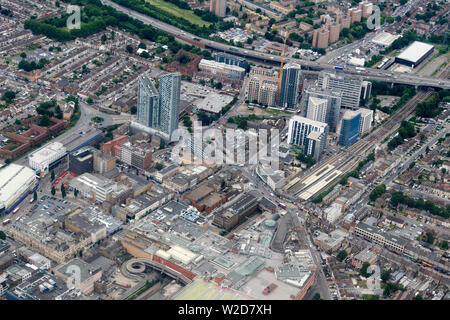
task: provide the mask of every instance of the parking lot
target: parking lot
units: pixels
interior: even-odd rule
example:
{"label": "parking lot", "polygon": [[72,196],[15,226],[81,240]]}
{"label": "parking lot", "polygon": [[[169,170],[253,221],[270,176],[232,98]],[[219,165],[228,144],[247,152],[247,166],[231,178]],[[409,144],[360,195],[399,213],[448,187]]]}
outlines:
{"label": "parking lot", "polygon": [[64,215],[70,212],[75,208],[73,204],[67,200],[59,199],[55,197],[44,195],[30,208],[31,211],[37,213],[47,213],[50,217]]}

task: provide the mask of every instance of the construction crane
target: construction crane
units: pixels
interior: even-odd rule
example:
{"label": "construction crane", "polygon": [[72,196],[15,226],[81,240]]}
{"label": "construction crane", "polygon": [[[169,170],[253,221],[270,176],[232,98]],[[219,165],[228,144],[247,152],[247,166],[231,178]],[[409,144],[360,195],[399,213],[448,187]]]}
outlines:
{"label": "construction crane", "polygon": [[278,83],[278,95],[279,95],[281,87],[282,76],[282,72],[284,60],[285,47],[287,38],[287,35],[284,39],[283,47],[282,52],[282,56],[280,68]]}

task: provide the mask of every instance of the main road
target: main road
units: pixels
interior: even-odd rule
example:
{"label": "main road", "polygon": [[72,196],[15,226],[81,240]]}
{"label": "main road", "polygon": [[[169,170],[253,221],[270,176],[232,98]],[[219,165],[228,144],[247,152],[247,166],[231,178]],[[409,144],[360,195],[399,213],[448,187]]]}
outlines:
{"label": "main road", "polygon": [[[191,43],[195,43],[200,46],[215,50],[258,60],[275,65],[280,65],[281,61],[281,56],[273,55],[244,48],[240,48],[217,42],[202,38],[184,31],[171,25],[129,9],[123,6],[117,4],[109,0],[101,0],[104,5],[110,6],[134,18],[174,36],[179,40]],[[346,66],[343,73],[361,76],[363,79],[384,81],[393,83],[404,84],[408,84],[418,86],[426,86],[446,89],[450,89],[450,80],[446,79],[439,79],[375,69]],[[335,66],[331,64],[291,58],[285,58],[285,63],[292,62],[300,64],[303,68],[328,71],[335,70]]]}

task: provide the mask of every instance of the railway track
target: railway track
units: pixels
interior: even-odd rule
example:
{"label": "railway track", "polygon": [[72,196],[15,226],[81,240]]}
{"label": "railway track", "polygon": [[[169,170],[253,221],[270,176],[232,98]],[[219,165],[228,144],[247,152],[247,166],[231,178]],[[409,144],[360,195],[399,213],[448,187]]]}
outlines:
{"label": "railway track", "polygon": [[402,120],[406,119],[414,114],[417,103],[425,100],[431,95],[433,91],[429,91],[421,91],[418,93],[382,125],[370,133],[369,135],[353,144],[345,150],[342,150],[324,161],[321,165],[315,168],[310,172],[305,175],[300,174],[296,177],[298,181],[285,190],[288,192],[295,195],[303,191],[306,186],[303,186],[302,181],[314,175],[324,169],[327,165],[332,165],[341,160],[342,164],[333,169],[341,171],[341,174],[337,176],[325,187],[321,189],[319,193],[338,179],[344,174],[353,170],[358,164],[366,156],[382,141],[398,128]]}

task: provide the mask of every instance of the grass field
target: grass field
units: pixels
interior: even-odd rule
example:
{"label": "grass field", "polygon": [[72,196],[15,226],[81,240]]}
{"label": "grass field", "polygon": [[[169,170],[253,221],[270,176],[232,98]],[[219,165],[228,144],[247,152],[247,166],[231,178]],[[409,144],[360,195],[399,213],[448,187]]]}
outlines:
{"label": "grass field", "polygon": [[208,26],[212,23],[208,22],[207,22],[201,19],[199,16],[195,15],[193,11],[182,9],[173,4],[169,2],[166,2],[162,0],[145,0],[152,5],[172,14],[175,16],[184,18],[194,24],[201,26],[205,25]]}

